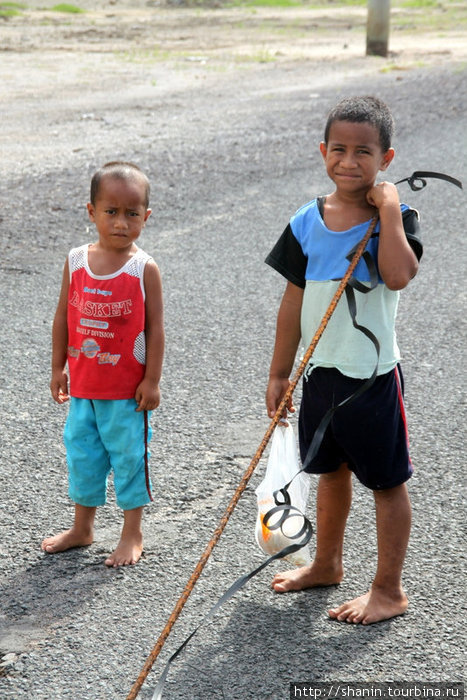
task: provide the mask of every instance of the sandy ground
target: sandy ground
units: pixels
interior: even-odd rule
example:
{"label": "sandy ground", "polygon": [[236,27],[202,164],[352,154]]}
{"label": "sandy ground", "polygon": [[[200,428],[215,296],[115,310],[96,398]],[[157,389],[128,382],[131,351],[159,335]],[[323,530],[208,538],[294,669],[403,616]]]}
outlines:
{"label": "sandy ground", "polygon": [[[9,147],[2,149],[2,168],[21,163],[24,168],[38,166],[38,161],[53,162],[59,148],[65,144],[73,150],[83,148],[76,129],[70,134],[64,114],[78,110],[82,119],[91,120],[96,106],[113,99],[119,104],[178,93],[180,100],[191,99],[190,91],[200,91],[230,82],[233,100],[240,95],[247,73],[249,82],[256,74],[260,93],[262,75],[272,67],[309,66],[309,75],[331,82],[342,73],[353,76],[392,72],[402,78],[409,69],[425,66],[440,66],[453,61],[461,65],[467,60],[467,45],[465,25],[465,7],[459,6],[458,23],[446,24],[442,8],[431,8],[429,25],[419,13],[394,9],[388,58],[365,57],[366,7],[328,8],[225,8],[221,9],[177,8],[149,2],[119,2],[79,3],[86,12],[75,14],[44,11],[42,3],[32,2],[20,15],[0,20],[2,140]],[[46,142],[41,128],[56,117]],[[282,90],[294,89],[293,85],[284,84]]]}

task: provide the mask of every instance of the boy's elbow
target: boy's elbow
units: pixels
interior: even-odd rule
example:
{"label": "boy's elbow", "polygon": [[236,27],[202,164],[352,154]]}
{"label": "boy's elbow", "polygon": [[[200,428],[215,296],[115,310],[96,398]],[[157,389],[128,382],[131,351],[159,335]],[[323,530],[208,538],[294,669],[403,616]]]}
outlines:
{"label": "boy's elbow", "polygon": [[407,269],[396,269],[384,275],[384,284],[392,291],[398,291],[404,289],[416,275],[418,271],[418,261],[415,260]]}
{"label": "boy's elbow", "polygon": [[403,282],[399,282],[395,281],[393,282],[385,282],[386,286],[389,290],[394,291],[399,291],[403,289],[408,285],[408,281]]}

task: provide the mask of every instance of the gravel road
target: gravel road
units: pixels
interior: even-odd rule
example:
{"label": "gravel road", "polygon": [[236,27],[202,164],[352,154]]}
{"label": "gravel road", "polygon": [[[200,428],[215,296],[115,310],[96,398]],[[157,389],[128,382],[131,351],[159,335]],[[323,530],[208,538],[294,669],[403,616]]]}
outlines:
{"label": "gravel road", "polygon": [[[263,401],[282,280],[262,262],[293,212],[312,197],[329,189],[318,148],[326,112],[342,95],[376,93],[389,103],[397,120],[396,158],[387,175],[395,181],[417,170],[442,170],[467,182],[467,64],[448,55],[425,67],[380,71],[383,62],[278,61],[250,64],[247,70],[202,73],[204,67],[190,64],[183,76],[158,64],[159,84],[142,81],[142,65],[114,63],[111,55],[69,54],[55,54],[56,73],[39,70],[54,56],[26,52],[20,73],[18,54],[2,54],[9,72],[8,102],[2,101],[0,316],[4,350],[0,367],[1,442],[0,447],[0,699],[5,700],[118,700],[126,697],[268,426]],[[406,398],[415,473],[410,484],[415,521],[403,580],[411,603],[406,616],[366,628],[328,621],[325,609],[367,589],[375,567],[374,509],[370,494],[357,484],[345,544],[346,576],[341,586],[282,596],[272,593],[268,582],[283,565],[276,563],[256,577],[198,633],[170,671],[165,699],[286,700],[291,681],[463,681],[465,668],[465,458],[465,192],[433,180],[418,194],[401,184],[401,197],[421,211],[425,251],[419,275],[402,295],[398,328],[406,381]],[[61,269],[69,248],[91,239],[85,210],[90,174],[104,161],[120,157],[138,162],[152,180],[152,215],[140,243],[160,264],[165,289],[167,340],[162,407],[153,415],[152,472],[156,498],[145,514],[145,554],[138,566],[109,571],[102,562],[117,541],[122,521],[111,490],[108,504],[99,510],[95,544],[52,557],[38,549],[43,537],[69,525],[73,507],[68,500],[62,431],[67,409],[54,405],[48,391],[51,322],[59,289]],[[265,467],[262,460],[139,695],[148,700],[166,660],[229,585],[264,559],[254,541],[255,492]],[[53,78],[65,71],[61,58],[76,69],[66,86]]]}

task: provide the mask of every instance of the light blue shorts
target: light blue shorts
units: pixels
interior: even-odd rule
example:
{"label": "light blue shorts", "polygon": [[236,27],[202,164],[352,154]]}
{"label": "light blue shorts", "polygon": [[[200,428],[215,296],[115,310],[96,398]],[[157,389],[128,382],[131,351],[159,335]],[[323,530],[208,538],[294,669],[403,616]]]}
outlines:
{"label": "light blue shorts", "polygon": [[150,411],[135,412],[137,405],[135,399],[121,400],[92,400],[72,397],[64,432],[64,442],[66,447],[69,479],[69,496],[76,503],[89,507],[104,505],[106,501],[108,475],[113,471],[117,505],[124,510],[129,510],[143,506],[153,500],[148,468],[149,456],[148,444],[152,435],[149,420]]}

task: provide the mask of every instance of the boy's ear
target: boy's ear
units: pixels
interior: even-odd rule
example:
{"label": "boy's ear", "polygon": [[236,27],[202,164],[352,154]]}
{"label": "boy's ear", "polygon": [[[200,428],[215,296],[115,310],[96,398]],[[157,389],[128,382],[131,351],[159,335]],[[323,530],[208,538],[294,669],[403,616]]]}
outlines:
{"label": "boy's ear", "polygon": [[387,169],[393,159],[395,154],[395,150],[393,148],[389,148],[383,155],[382,158],[382,162],[379,170],[383,171]]}
{"label": "boy's ear", "polygon": [[94,207],[91,203],[87,203],[87,208],[88,214],[90,221],[94,223],[95,219],[94,220],[95,212]]}
{"label": "boy's ear", "polygon": [[144,218],[144,221],[145,223],[151,214],[152,212],[152,210],[148,208],[146,211]]}
{"label": "boy's ear", "polygon": [[326,158],[327,152],[327,147],[325,142],[320,142],[320,147],[319,145],[320,151],[324,159]]}

